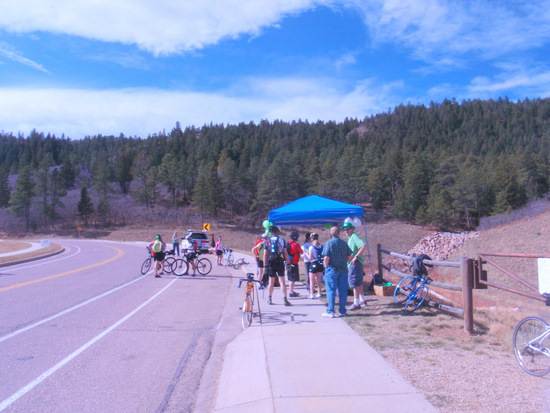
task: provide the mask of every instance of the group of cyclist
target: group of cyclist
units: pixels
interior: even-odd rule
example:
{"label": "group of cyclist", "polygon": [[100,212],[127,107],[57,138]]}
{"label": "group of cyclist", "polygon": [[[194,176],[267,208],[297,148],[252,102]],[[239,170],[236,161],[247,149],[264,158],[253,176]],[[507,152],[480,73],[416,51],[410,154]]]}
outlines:
{"label": "group of cyclist", "polygon": [[[150,243],[148,247],[154,260],[154,273],[156,278],[160,278],[163,273],[163,268],[165,257],[167,253],[167,247],[161,235],[157,234],[154,240]],[[192,276],[196,276],[196,266],[195,261],[198,255],[198,241],[181,237],[182,242],[181,250],[185,256],[186,260],[191,266],[192,272],[193,270]],[[180,255],[180,239],[176,230],[172,236],[173,244],[173,253],[178,256]]]}

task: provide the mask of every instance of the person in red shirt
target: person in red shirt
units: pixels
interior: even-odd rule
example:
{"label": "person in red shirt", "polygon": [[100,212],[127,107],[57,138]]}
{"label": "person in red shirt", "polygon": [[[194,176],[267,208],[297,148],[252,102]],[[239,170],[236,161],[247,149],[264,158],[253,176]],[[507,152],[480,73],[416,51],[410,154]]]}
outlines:
{"label": "person in red shirt", "polygon": [[287,271],[287,275],[289,283],[289,297],[298,297],[300,294],[294,291],[295,283],[300,280],[299,269],[299,262],[301,254],[303,254],[303,251],[299,243],[297,242],[299,235],[297,232],[293,232],[289,235],[291,239],[288,244],[288,253],[290,261],[288,262]]}

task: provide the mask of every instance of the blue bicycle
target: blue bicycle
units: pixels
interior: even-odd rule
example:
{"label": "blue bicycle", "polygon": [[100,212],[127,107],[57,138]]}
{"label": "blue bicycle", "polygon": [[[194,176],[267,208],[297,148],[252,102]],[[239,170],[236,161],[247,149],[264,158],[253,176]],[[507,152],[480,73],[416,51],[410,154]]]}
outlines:
{"label": "blue bicycle", "polygon": [[413,276],[407,276],[399,282],[394,293],[394,301],[399,304],[406,302],[405,303],[404,311],[407,315],[411,313],[422,306],[429,293],[429,288],[427,285],[432,281],[429,277]]}
{"label": "blue bicycle", "polygon": [[403,278],[398,284],[394,292],[394,301],[399,304],[405,303],[404,311],[407,315],[411,313],[422,306],[429,293],[429,288],[427,285],[433,280],[427,276],[427,270],[423,262],[424,259],[431,260],[426,254],[422,254],[415,258],[412,266],[414,275]]}

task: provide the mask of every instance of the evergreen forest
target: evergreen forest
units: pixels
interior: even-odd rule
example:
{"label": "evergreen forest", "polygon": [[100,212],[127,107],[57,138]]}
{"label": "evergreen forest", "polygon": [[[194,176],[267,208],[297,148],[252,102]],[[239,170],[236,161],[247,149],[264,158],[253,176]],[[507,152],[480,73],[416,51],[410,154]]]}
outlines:
{"label": "evergreen forest", "polygon": [[105,136],[88,136],[82,139],[58,137],[33,130],[27,137],[0,132],[0,230],[21,231],[39,231],[83,225],[106,226],[179,220],[184,225],[190,214],[245,221],[254,226],[266,218],[269,210],[301,197],[313,194],[368,207],[374,211],[417,224],[430,225],[443,229],[474,229],[482,217],[509,212],[521,207],[531,200],[548,196],[550,181],[550,98],[512,102],[504,98],[496,100],[445,101],[427,106],[408,104],[362,119],[347,119],[342,122],[274,121],[182,127],[178,122],[169,133],[164,131],[147,137]]}

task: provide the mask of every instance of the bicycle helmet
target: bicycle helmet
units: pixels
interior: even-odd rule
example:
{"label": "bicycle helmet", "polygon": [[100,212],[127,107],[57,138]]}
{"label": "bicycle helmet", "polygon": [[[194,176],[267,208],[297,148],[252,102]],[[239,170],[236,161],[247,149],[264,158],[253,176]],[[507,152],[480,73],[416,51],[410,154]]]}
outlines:
{"label": "bicycle helmet", "polygon": [[159,234],[158,234],[154,237],[158,240],[160,240],[161,239],[161,235]]}

